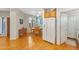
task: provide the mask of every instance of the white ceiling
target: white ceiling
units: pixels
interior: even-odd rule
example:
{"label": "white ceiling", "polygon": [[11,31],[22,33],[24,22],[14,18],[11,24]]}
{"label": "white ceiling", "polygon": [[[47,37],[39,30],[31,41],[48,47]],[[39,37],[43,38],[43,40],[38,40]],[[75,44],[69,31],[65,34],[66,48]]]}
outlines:
{"label": "white ceiling", "polygon": [[[43,11],[44,8],[18,8],[18,9],[26,14],[33,15],[35,16]],[[78,13],[79,15],[79,9],[73,8],[60,8],[60,11],[64,12],[68,14],[73,14]],[[10,8],[0,8],[0,11],[10,11]]]}
{"label": "white ceiling", "polygon": [[65,11],[62,13],[73,15],[75,14],[79,14],[79,8],[71,8],[67,10],[64,8],[66,11]]}
{"label": "white ceiling", "polygon": [[79,14],[79,9],[74,9],[66,13],[69,14],[74,15],[75,14]]}
{"label": "white ceiling", "polygon": [[10,11],[10,8],[0,8],[0,11]]}
{"label": "white ceiling", "polygon": [[25,13],[31,15],[35,15],[33,16],[37,15],[37,14],[42,12],[43,8],[20,8],[18,9]]}
{"label": "white ceiling", "polygon": [[[40,11],[41,13],[43,9],[41,8],[16,8],[18,9],[24,13],[27,14],[36,16],[34,15],[37,15]],[[0,8],[0,11],[10,11],[10,8]]]}

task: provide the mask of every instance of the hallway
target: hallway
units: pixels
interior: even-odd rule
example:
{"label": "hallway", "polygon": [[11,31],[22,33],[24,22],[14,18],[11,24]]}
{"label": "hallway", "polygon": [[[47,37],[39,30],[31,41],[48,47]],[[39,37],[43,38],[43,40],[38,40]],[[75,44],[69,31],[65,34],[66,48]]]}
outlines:
{"label": "hallway", "polygon": [[[43,40],[42,39],[41,37],[33,34],[31,36],[28,34],[15,40],[10,40],[6,37],[2,37],[4,38],[0,37],[0,50],[77,50],[78,48],[79,47],[75,47],[65,44],[66,43],[59,45],[54,45]],[[3,39],[4,39],[4,40],[3,41]]]}
{"label": "hallway", "polygon": [[[30,8],[32,9],[28,8],[18,8],[14,9],[10,8],[7,10],[8,9],[4,9],[5,11],[6,12],[2,11],[4,10],[0,11],[1,18],[0,25],[0,50],[78,50],[79,48],[79,26],[78,28],[79,24],[79,14],[76,13],[79,13],[79,9],[72,9],[74,10],[70,9],[56,8]],[[66,37],[74,38],[71,40]],[[27,33],[31,33],[32,34],[27,34]],[[73,26],[70,25],[75,25]],[[74,30],[71,30],[72,29]],[[76,40],[73,40],[74,39]]]}

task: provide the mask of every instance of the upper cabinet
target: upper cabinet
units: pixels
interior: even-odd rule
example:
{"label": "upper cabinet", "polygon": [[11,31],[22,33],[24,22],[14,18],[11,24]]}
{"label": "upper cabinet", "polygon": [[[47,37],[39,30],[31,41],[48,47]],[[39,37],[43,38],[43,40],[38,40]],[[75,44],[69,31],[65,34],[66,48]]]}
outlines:
{"label": "upper cabinet", "polygon": [[54,8],[55,9],[50,8],[46,8],[45,10],[44,8],[44,18],[56,17],[56,9]]}

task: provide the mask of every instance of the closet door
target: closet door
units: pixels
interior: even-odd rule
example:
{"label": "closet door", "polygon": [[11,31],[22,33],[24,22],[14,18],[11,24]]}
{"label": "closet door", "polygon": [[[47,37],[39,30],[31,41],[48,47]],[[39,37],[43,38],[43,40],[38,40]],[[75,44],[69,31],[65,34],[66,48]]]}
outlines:
{"label": "closet door", "polygon": [[55,18],[48,18],[44,20],[43,21],[43,27],[44,25],[43,30],[43,40],[45,40],[51,43],[55,44]]}
{"label": "closet door", "polygon": [[65,14],[61,14],[61,36],[60,34],[61,38],[61,44],[65,42],[67,39],[67,15]]}
{"label": "closet door", "polygon": [[55,44],[55,18],[49,18],[49,21],[48,19],[46,25],[47,23],[47,35],[46,33],[47,39],[45,40],[51,43]]}
{"label": "closet door", "polygon": [[47,41],[52,43],[51,36],[51,21],[50,18],[47,22],[47,35],[46,33],[47,37]]}
{"label": "closet door", "polygon": [[68,18],[68,37],[72,38],[76,38],[76,16],[73,15],[69,15]]}
{"label": "closet door", "polygon": [[50,30],[51,28],[50,32],[51,30],[50,35],[50,42],[54,44],[55,44],[55,18],[52,18],[50,21]]}

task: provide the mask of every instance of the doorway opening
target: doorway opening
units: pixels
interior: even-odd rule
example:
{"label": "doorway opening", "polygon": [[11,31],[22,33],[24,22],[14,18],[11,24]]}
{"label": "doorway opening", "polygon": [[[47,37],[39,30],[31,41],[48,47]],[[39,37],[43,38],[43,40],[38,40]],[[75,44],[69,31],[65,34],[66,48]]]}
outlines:
{"label": "doorway opening", "polygon": [[32,34],[42,37],[42,29],[43,21],[42,16],[36,16],[33,18],[29,18],[29,26],[31,33]]}
{"label": "doorway opening", "polygon": [[[5,47],[10,43],[10,17],[6,17],[2,16],[1,18],[0,16],[0,46]],[[8,42],[8,43],[7,44],[7,42]]]}

